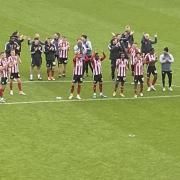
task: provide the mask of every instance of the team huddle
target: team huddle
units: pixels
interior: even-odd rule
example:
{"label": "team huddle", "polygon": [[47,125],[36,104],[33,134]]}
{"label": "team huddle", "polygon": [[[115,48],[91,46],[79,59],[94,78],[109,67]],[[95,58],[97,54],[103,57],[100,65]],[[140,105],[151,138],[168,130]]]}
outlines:
{"label": "team huddle", "polygon": [[[55,81],[55,76],[54,76],[56,64],[58,64],[58,74],[59,78],[66,77],[66,66],[68,62],[68,53],[70,49],[70,44],[65,36],[62,36],[56,32],[53,38],[47,38],[45,42],[41,42],[39,34],[35,34],[35,38],[31,39],[21,35],[21,37],[17,31],[10,36],[10,40],[5,44],[5,51],[0,53],[0,102],[3,103],[7,101],[3,97],[6,86],[9,80],[10,95],[13,95],[13,82],[17,81],[20,96],[21,95],[26,95],[22,89],[22,82],[20,78],[19,68],[21,52],[21,45],[24,40],[28,38],[28,43],[31,55],[30,74],[30,81],[34,80],[34,68],[37,67],[37,79],[42,80],[41,70],[42,60],[42,54],[45,54],[47,73],[47,81]],[[134,97],[143,96],[144,78],[144,69],[146,68],[147,91],[156,91],[155,85],[157,78],[156,62],[159,60],[152,45],[157,43],[157,35],[154,36],[154,40],[151,40],[149,34],[143,34],[141,42],[141,49],[134,41],[134,33],[129,26],[126,26],[124,32],[116,34],[112,33],[113,36],[110,41],[108,47],[110,54],[109,58],[111,62],[111,78],[115,83],[113,97],[115,97],[117,93],[118,87],[120,84],[120,97],[126,97],[124,96],[126,78],[128,69],[131,69],[134,87]],[[77,94],[76,98],[80,101],[81,85],[84,78],[88,76],[89,67],[93,75],[93,98],[97,98],[97,92],[96,94],[97,85],[99,86],[100,96],[102,98],[108,97],[103,94],[102,61],[106,59],[106,54],[102,51],[102,55],[92,49],[91,42],[86,35],[83,34],[77,39],[76,44],[73,49],[74,50],[73,65],[73,76],[69,99],[73,99],[75,86],[77,83]],[[162,81],[163,91],[165,91],[165,76],[168,75],[169,91],[172,91],[172,74],[171,65],[174,61],[173,55],[169,53],[168,47],[165,47],[163,52],[159,58],[161,64],[162,74]],[[140,86],[140,90],[138,90],[138,85]],[[151,74],[153,78],[151,82]]]}

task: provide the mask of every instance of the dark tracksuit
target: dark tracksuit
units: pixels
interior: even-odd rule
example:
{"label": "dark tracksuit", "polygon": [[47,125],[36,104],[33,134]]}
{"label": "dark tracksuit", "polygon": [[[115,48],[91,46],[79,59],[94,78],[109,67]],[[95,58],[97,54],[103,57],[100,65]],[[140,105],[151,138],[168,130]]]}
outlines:
{"label": "dark tracksuit", "polygon": [[41,44],[35,45],[33,42],[31,46],[31,52],[32,64],[33,68],[35,66],[40,67],[42,63],[42,57],[41,56],[43,49]]}
{"label": "dark tracksuit", "polygon": [[110,53],[110,57],[109,58],[111,62],[111,76],[113,80],[115,77],[116,62],[116,60],[120,57],[120,53],[124,52],[123,51],[122,47],[120,46],[113,45],[112,42],[109,46]]}
{"label": "dark tracksuit", "polygon": [[48,68],[52,68],[52,66],[54,66],[55,59],[56,49],[55,45],[54,44],[50,44],[46,43],[45,45],[45,49],[44,54],[45,52],[46,65]]}
{"label": "dark tracksuit", "polygon": [[9,57],[12,50],[15,50],[15,53],[19,55],[19,46],[15,41],[11,41],[10,39],[10,41],[6,43],[5,48],[6,57]]}
{"label": "dark tracksuit", "polygon": [[146,54],[150,52],[152,48],[152,44],[156,44],[157,42],[157,37],[155,37],[154,41],[149,39],[145,39],[145,37],[143,37],[141,41],[141,52],[146,55]]}

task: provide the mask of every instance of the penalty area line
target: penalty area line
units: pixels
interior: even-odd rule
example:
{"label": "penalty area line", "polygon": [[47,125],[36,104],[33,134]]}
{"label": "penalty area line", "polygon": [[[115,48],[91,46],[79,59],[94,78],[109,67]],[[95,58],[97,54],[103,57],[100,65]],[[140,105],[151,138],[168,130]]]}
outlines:
{"label": "penalty area line", "polygon": [[119,98],[111,98],[113,97],[107,98],[91,99],[91,98],[79,100],[75,99],[71,100],[66,99],[56,100],[50,100],[34,101],[30,101],[14,102],[0,103],[0,105],[16,105],[27,104],[31,104],[48,103],[57,103],[74,102],[91,102],[95,101],[93,102],[100,101],[111,101],[118,100],[122,101],[127,100],[135,100],[152,99],[173,98],[180,98],[180,95],[173,95],[171,96],[153,96],[141,97],[135,98],[133,97],[129,98],[131,97]]}

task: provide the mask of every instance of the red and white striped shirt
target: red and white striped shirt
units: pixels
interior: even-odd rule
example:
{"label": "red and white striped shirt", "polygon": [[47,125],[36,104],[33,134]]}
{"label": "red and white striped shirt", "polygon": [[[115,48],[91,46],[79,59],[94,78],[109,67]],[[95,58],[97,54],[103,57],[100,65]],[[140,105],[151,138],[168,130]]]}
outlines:
{"label": "red and white striped shirt", "polygon": [[7,59],[3,59],[3,61],[1,58],[0,63],[1,68],[2,66],[2,70],[0,72],[0,77],[4,77],[8,78],[9,72],[9,67],[8,69],[9,63]]}
{"label": "red and white striped shirt", "polygon": [[101,60],[100,59],[96,60],[94,57],[91,62],[92,62],[93,70],[93,75],[98,75],[102,73],[101,68]]}
{"label": "red and white striped shirt", "polygon": [[74,65],[73,74],[76,75],[83,75],[83,57],[81,56],[75,56],[74,60],[73,58]]}
{"label": "red and white striped shirt", "polygon": [[136,56],[136,52],[135,48],[132,48],[132,47],[129,49],[130,57],[131,62],[130,60],[131,65],[134,65],[134,61]]}
{"label": "red and white striped shirt", "polygon": [[59,46],[59,58],[68,58],[68,57],[69,46],[70,48],[69,43],[68,41],[60,41]]}
{"label": "red and white striped shirt", "polygon": [[124,77],[126,76],[126,72],[128,63],[128,60],[126,59],[117,59],[116,63],[117,71],[117,76]]}
{"label": "red and white striped shirt", "polygon": [[[157,59],[157,57],[155,53],[153,54],[148,53],[145,57],[146,60],[148,64],[150,63],[154,63],[152,62],[156,63],[155,62]],[[154,65],[155,64],[153,64],[153,65]]]}
{"label": "red and white striped shirt", "polygon": [[144,71],[144,67],[143,63],[144,65],[143,60],[142,58],[138,59],[136,57],[134,67],[134,73],[135,77],[137,75],[143,75]]}
{"label": "red and white striped shirt", "polygon": [[131,62],[130,60],[131,65],[134,65],[134,62],[136,57],[136,53],[141,51],[139,50],[141,49],[131,47],[129,50],[130,58]]}
{"label": "red and white striped shirt", "polygon": [[18,57],[16,56],[10,56],[8,59],[8,60],[10,64],[11,65],[12,65],[10,68],[10,73],[19,73],[19,64]]}

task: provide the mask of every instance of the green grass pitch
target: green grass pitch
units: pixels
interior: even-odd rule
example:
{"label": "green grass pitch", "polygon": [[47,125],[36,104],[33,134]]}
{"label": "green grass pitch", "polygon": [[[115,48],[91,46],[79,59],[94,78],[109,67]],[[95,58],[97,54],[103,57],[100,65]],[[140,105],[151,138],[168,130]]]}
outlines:
{"label": "green grass pitch", "polygon": [[[43,39],[57,31],[68,37],[71,45],[70,59],[68,65],[67,76],[64,80],[58,79],[54,82],[28,82],[29,74],[30,56],[27,42],[23,42],[22,55],[22,64],[20,68],[22,78],[24,82],[23,87],[28,96],[19,97],[16,87],[14,96],[9,96],[7,87],[5,94],[8,104],[0,105],[0,180],[176,180],[180,179],[180,115],[179,111],[180,99],[180,63],[179,59],[180,55],[179,35],[180,29],[180,2],[176,0],[132,0],[128,1],[118,0],[104,0],[100,1],[92,0],[48,0],[18,0],[14,1],[8,0],[0,0],[1,7],[0,26],[0,46],[2,51],[11,33],[17,29],[23,34],[32,36],[38,31]],[[72,67],[71,59],[73,54],[72,49],[78,36],[83,33],[87,34],[92,42],[94,49],[99,51],[104,50],[108,56],[107,46],[111,36],[111,32],[118,32],[123,30],[126,24],[130,24],[135,33],[135,41],[139,43],[143,33],[158,34],[158,44],[154,46],[159,56],[164,47],[168,46],[175,58],[173,66],[173,93],[161,91],[160,63],[157,64],[159,75],[158,79],[157,92],[144,93],[144,98],[133,99],[133,90],[130,73],[128,75],[128,82],[125,87],[126,99],[113,99],[112,94],[114,85],[110,80],[110,64],[108,58],[103,62],[104,92],[110,99],[92,101],[92,83],[84,82],[81,95],[84,101],[68,101]],[[43,58],[43,77],[46,81],[45,61]],[[63,101],[56,101],[55,96],[63,96]],[[92,77],[87,77],[87,81],[91,81]]]}

